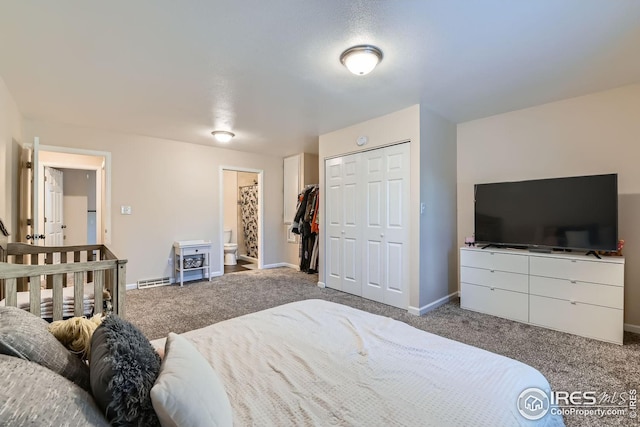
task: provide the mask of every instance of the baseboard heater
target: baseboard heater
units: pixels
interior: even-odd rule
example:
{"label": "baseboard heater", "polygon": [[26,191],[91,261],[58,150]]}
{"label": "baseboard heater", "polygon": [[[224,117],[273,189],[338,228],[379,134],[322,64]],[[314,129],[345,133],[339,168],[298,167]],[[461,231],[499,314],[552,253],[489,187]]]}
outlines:
{"label": "baseboard heater", "polygon": [[150,288],[154,287],[170,285],[171,283],[171,278],[169,277],[162,277],[164,278],[149,279],[141,280],[137,281],[137,288],[140,289]]}

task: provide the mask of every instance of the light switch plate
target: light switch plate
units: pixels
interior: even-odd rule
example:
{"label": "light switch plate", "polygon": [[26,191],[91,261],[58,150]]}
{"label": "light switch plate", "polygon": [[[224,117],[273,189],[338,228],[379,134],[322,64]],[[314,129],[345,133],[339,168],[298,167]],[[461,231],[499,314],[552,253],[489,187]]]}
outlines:
{"label": "light switch plate", "polygon": [[133,207],[129,206],[122,205],[121,208],[121,214],[124,215],[131,215],[132,213],[132,208]]}

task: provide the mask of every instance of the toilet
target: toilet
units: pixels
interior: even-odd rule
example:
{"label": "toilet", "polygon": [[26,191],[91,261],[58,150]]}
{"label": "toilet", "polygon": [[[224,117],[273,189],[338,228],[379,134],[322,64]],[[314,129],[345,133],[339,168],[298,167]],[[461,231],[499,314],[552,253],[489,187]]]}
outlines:
{"label": "toilet", "polygon": [[237,265],[237,251],[238,245],[231,242],[231,235],[232,231],[229,229],[225,229],[224,232],[224,265]]}

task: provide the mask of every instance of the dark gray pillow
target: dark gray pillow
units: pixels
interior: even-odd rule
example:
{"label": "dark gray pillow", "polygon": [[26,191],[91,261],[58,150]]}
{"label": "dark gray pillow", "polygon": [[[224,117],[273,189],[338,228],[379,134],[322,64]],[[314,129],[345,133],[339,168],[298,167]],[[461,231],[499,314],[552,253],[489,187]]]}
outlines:
{"label": "dark gray pillow", "polygon": [[115,426],[160,426],[152,405],[150,392],[160,372],[160,357],[145,336],[133,324],[112,314],[106,318],[93,334],[91,346],[90,374],[91,388],[97,404],[105,413],[108,420]]}
{"label": "dark gray pillow", "polygon": [[92,426],[109,427],[108,423],[90,395],[85,391],[65,378],[38,364],[15,357],[0,354],[0,376],[2,383],[0,390],[0,426],[67,426],[71,427]]}
{"label": "dark gray pillow", "polygon": [[62,345],[48,330],[48,323],[42,319],[24,310],[13,307],[0,307],[0,354],[17,357],[37,363],[72,381],[87,391],[90,391],[89,370],[86,364]]}

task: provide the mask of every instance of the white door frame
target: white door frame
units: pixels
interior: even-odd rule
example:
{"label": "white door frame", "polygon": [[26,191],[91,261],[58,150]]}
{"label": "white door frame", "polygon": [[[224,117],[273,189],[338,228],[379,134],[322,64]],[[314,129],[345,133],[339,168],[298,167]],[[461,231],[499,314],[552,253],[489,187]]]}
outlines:
{"label": "white door frame", "polygon": [[[58,153],[83,155],[104,158],[102,165],[98,166],[91,164],[83,164],[73,160],[47,161],[38,160],[38,164],[36,170],[40,173],[36,176],[43,176],[42,172],[45,166],[60,168],[90,170],[94,170],[96,174],[96,226],[99,231],[96,237],[96,243],[108,245],[111,244],[111,152],[44,145],[39,145],[38,149],[40,153],[45,152],[54,152]],[[35,193],[40,197],[43,193],[43,183],[41,179],[33,177],[36,185]],[[105,172],[104,187],[104,207],[101,201],[103,183],[102,174],[103,168]],[[37,215],[38,221],[41,215]],[[103,229],[100,223],[104,224]]]}
{"label": "white door frame", "polygon": [[224,274],[224,171],[249,172],[258,174],[258,264],[258,268],[263,270],[264,262],[264,201],[263,194],[264,170],[233,166],[219,166],[219,173],[219,229],[220,269],[221,267],[220,275]]}

